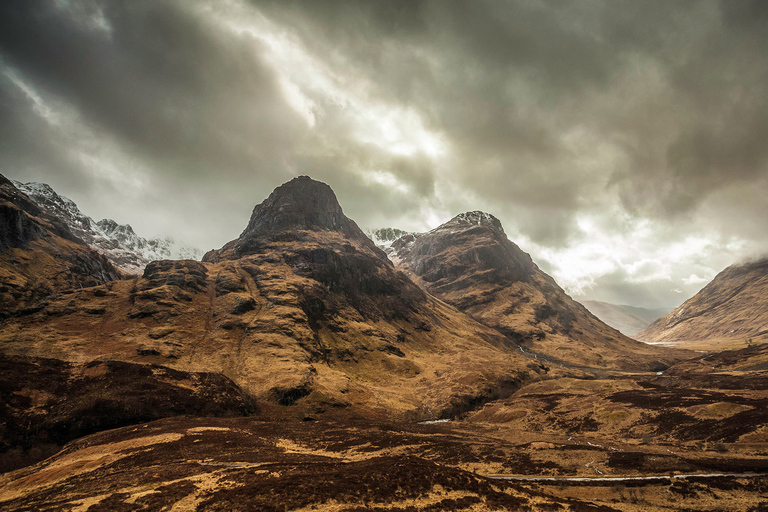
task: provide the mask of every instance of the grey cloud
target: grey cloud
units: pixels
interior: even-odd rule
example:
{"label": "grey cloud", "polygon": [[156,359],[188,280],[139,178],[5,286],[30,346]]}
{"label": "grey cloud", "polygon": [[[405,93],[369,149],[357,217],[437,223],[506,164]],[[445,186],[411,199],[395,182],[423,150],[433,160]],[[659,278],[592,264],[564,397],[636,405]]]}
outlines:
{"label": "grey cloud", "polygon": [[[530,215],[528,234],[542,242],[552,243],[570,232],[567,212],[576,212],[595,183],[581,175],[568,160],[573,157],[563,144],[563,134],[584,121],[581,100],[604,92],[623,67],[623,54],[608,37],[617,37],[622,30],[631,26],[631,13],[618,17],[620,27],[610,25],[624,9],[638,15],[633,3],[615,9],[606,4],[592,3],[575,6],[569,3],[495,2],[423,2],[410,2],[407,8],[378,9],[371,2],[355,3],[355,9],[339,2],[289,2],[294,9],[284,11],[283,2],[268,5],[266,12],[286,22],[328,55],[343,46],[344,64],[374,78],[383,96],[391,95],[406,104],[417,105],[430,127],[447,136],[456,155],[453,166],[458,179],[477,196],[487,199],[491,206],[514,202],[521,208],[551,209],[553,215]],[[646,30],[632,29],[628,36],[644,43],[644,50],[662,45],[662,31],[669,23],[644,23]],[[657,16],[663,20],[669,2],[660,2]],[[627,51],[636,51],[636,46],[626,42]],[[344,21],[334,23],[335,15]]]}
{"label": "grey cloud", "polygon": [[[711,2],[440,2],[376,3],[318,2],[288,2],[293,8],[284,10],[283,3],[257,2],[266,12],[285,21],[328,53],[343,46],[345,63],[375,78],[383,94],[391,93],[405,103],[417,105],[433,127],[447,135],[460,154],[456,164],[472,168],[457,171],[467,178],[465,185],[498,202],[511,198],[531,207],[544,201],[575,212],[604,180],[569,176],[568,163],[573,157],[563,146],[562,135],[584,123],[623,151],[627,161],[623,168],[608,169],[628,207],[642,215],[660,211],[670,215],[694,210],[710,192],[764,172],[765,137],[764,70],[768,60],[764,57],[762,4],[737,0],[719,3]],[[635,67],[654,67],[669,84],[668,94],[637,100],[614,86],[630,72],[643,79]],[[663,117],[670,135],[649,145],[648,135]],[[523,194],[512,197],[498,179],[505,172]],[[489,157],[499,163],[488,167],[488,179],[475,180]],[[605,110],[612,103],[624,103],[619,113]],[[533,226],[531,233],[550,231]]]}
{"label": "grey cloud", "polygon": [[203,19],[193,15],[187,3],[174,1],[92,2],[84,4],[100,10],[111,28],[108,34],[78,22],[82,16],[52,2],[13,1],[3,3],[0,30],[0,53],[45,93],[62,98],[75,106],[89,122],[123,140],[142,154],[158,160],[160,172],[174,166],[185,168],[179,174],[206,174],[214,168],[233,177],[253,168],[261,160],[280,160],[279,150],[289,146],[303,124],[285,103],[274,76],[264,63],[256,42],[249,35],[238,38],[220,33]]}
{"label": "grey cloud", "polygon": [[636,159],[632,169],[622,177],[625,196],[633,196],[627,203],[648,213],[655,211],[665,215],[695,212],[712,195],[768,175],[768,148],[764,143],[768,134],[768,124],[765,120],[768,113],[768,62],[764,49],[768,41],[768,19],[764,2],[737,0],[713,4],[717,15],[699,37],[678,48],[674,48],[676,59],[667,58],[665,69],[675,97],[667,106],[678,113],[672,118],[675,133],[665,146],[653,148],[657,153],[653,165]]}
{"label": "grey cloud", "polygon": [[[366,229],[392,225],[393,221],[408,229],[423,228],[423,220],[419,218],[421,208],[430,196],[435,185],[435,171],[430,161],[423,158],[409,158],[388,154],[380,148],[372,147],[347,139],[338,139],[334,145],[325,145],[321,152],[295,155],[292,160],[296,174],[307,174],[330,185],[335,192],[346,214]],[[372,180],[371,176],[376,170],[389,173],[408,189],[402,190],[396,186]],[[410,217],[411,223],[405,226],[402,221]]]}
{"label": "grey cloud", "polygon": [[0,71],[0,139],[0,171],[8,176],[49,181],[54,185],[61,186],[65,183],[70,183],[76,189],[89,190],[89,181],[83,173],[82,164],[72,159],[68,151],[71,141],[67,134],[62,134],[52,130],[50,124],[40,115],[33,113],[36,107],[34,103],[11,79],[9,75]]}

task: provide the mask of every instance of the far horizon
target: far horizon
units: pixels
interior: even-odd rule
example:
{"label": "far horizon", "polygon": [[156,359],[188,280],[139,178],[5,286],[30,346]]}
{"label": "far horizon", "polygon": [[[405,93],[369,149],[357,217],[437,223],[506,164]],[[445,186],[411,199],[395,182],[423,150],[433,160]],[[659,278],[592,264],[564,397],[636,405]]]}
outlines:
{"label": "far horizon", "polygon": [[207,251],[237,237],[255,204],[292,176],[307,174],[333,187],[347,216],[366,229],[389,227],[422,232],[436,227],[461,212],[481,209],[498,217],[508,235],[573,297],[650,308],[679,306],[729,265],[766,254],[765,222],[768,211],[768,147],[764,143],[768,114],[766,34],[767,3],[744,0],[677,2],[659,0],[576,3],[522,2],[379,2],[357,3],[271,1],[93,2],[2,2],[0,13],[0,169],[10,180],[46,182],[96,220],[109,217],[148,238],[167,236]]}

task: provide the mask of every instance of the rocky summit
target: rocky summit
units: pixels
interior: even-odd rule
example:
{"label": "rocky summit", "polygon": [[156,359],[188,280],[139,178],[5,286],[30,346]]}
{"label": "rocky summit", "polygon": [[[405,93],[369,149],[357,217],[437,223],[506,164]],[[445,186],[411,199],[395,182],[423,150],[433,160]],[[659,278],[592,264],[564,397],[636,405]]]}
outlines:
{"label": "rocky summit", "polygon": [[219,258],[221,252],[228,253],[227,257],[236,257],[258,250],[258,242],[280,235],[283,239],[294,235],[299,238],[304,232],[331,231],[342,233],[350,238],[357,239],[361,235],[365,236],[355,223],[345,216],[331,188],[326,184],[313,180],[307,176],[300,176],[276,188],[265,201],[255,207],[247,226],[238,239],[228,244],[220,251],[215,251],[205,256],[208,261]]}

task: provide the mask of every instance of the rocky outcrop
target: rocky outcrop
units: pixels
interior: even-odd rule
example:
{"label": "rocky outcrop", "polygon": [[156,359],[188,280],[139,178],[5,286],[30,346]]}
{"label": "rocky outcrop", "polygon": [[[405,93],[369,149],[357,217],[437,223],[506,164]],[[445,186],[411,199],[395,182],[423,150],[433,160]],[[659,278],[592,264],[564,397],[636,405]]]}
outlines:
{"label": "rocky outcrop", "polygon": [[94,361],[83,364],[75,364],[47,358],[9,357],[0,354],[0,436],[0,472],[7,471],[49,456],[71,440],[95,432],[165,417],[183,415],[208,416],[241,416],[258,412],[258,406],[229,379],[220,374],[183,372],[164,367],[112,361]]}
{"label": "rocky outcrop", "polygon": [[0,174],[0,250],[5,250],[13,248],[25,248],[31,241],[41,237],[47,232],[71,241],[81,242],[61,220],[54,216],[45,214],[43,210],[25,194],[16,188],[10,180]]}
{"label": "rocky outcrop", "polygon": [[243,259],[249,256],[270,254],[276,255],[298,275],[312,280],[320,284],[306,290],[307,302],[324,306],[311,308],[313,317],[327,317],[340,308],[335,305],[340,298],[355,309],[365,319],[401,319],[418,310],[420,304],[426,302],[426,295],[402,274],[396,271],[386,256],[364,233],[354,222],[345,216],[330,186],[305,176],[300,176],[277,188],[268,198],[254,209],[248,225],[239,238],[227,244],[221,250],[208,252],[202,260],[206,262]]}
{"label": "rocky outcrop", "polygon": [[508,239],[498,219],[484,212],[474,211],[458,215],[446,223],[425,234],[408,235],[394,242],[392,248],[397,259],[408,262],[409,270],[418,276],[424,282],[429,284],[428,288],[438,294],[462,287],[461,280],[470,275],[477,281],[488,283],[519,281],[527,282],[531,280],[536,269],[531,257]]}
{"label": "rocky outcrop", "polygon": [[300,176],[276,188],[264,202],[254,208],[250,221],[240,237],[241,240],[254,236],[260,236],[265,233],[272,233],[287,230],[313,230],[338,231],[357,234],[356,225],[344,215],[335,195],[329,185],[313,180],[307,176]]}
{"label": "rocky outcrop", "polygon": [[217,251],[210,251],[204,256],[203,261],[219,261],[223,259],[235,259],[251,254],[256,254],[268,249],[265,245],[271,242],[280,243],[306,241],[312,238],[312,234],[327,232],[337,233],[349,240],[353,240],[369,249],[375,249],[375,245],[352,220],[345,216],[331,188],[326,184],[313,180],[307,176],[299,176],[275,189],[266,200],[255,207],[245,229],[238,238]]}
{"label": "rocky outcrop", "polygon": [[380,248],[385,251],[390,248],[393,242],[402,237],[413,233],[395,228],[380,228],[378,229],[366,231],[366,235]]}

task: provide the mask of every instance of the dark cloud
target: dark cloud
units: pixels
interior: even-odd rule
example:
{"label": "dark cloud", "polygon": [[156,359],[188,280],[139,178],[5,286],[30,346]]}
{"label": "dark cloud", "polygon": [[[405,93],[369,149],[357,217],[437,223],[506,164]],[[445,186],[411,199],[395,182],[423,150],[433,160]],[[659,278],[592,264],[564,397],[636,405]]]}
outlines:
{"label": "dark cloud", "polygon": [[[583,124],[614,144],[628,159],[621,168],[610,169],[628,207],[647,213],[657,211],[672,214],[694,210],[710,192],[765,173],[766,75],[764,3],[737,0],[721,2],[545,2],[410,2],[383,6],[375,2],[316,2],[287,2],[255,4],[292,26],[326,53],[342,47],[345,63],[375,77],[384,92],[418,106],[433,126],[446,134],[459,154],[460,173],[467,178],[466,184],[492,199],[556,205],[573,210],[597,183],[568,166],[575,156],[564,147],[563,135]],[[629,74],[642,81],[644,70],[658,73],[668,89],[639,102],[616,85]],[[646,138],[660,120],[672,123],[670,136],[660,144]],[[599,112],[606,104],[625,102],[619,112]],[[648,116],[648,112],[665,111],[663,116]]]}
{"label": "dark cloud", "polygon": [[[174,1],[90,2],[55,2],[25,1],[4,2],[0,19],[0,50],[9,64],[15,67],[42,91],[72,104],[96,130],[106,130],[143,155],[158,160],[157,171],[183,166],[185,175],[208,174],[213,169],[236,178],[264,161],[273,163],[283,158],[278,149],[285,148],[301,129],[301,122],[287,109],[273,72],[264,65],[259,42],[249,35],[235,37],[230,33],[224,34],[190,9],[187,3]],[[91,19],[97,14],[103,17],[104,27],[82,22]]]}

